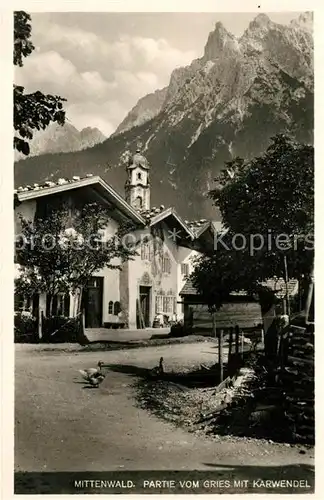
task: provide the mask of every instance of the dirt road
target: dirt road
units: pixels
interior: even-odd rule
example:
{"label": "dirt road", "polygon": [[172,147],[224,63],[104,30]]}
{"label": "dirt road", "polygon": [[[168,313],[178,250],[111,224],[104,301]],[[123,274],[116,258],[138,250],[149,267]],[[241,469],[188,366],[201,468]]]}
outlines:
{"label": "dirt road", "polygon": [[[211,364],[216,361],[217,351],[214,345],[209,343],[152,347],[99,353],[106,366],[107,376],[100,389],[84,389],[77,369],[95,366],[98,359],[98,353],[63,353],[35,351],[18,346],[16,352],[15,402],[16,406],[15,449],[15,471],[67,471],[148,470],[207,470],[227,467],[237,476],[239,470],[249,467],[258,475],[261,469],[274,471],[274,466],[295,467],[294,475],[303,477],[303,470],[313,464],[312,452],[308,450],[301,456],[299,448],[276,444],[266,444],[255,441],[245,441],[224,439],[216,443],[205,438],[196,436],[163,421],[136,407],[133,384],[135,380],[134,367],[152,368],[157,363],[160,356],[164,357],[166,370],[173,370],[185,367],[189,369],[202,363]],[[124,366],[123,371],[114,371],[113,365]]]}

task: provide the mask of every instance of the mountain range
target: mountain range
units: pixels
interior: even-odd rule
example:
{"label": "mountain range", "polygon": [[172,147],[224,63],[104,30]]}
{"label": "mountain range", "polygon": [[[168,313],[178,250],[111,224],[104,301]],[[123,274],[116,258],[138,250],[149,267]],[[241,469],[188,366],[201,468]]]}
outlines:
{"label": "mountain range", "polygon": [[[71,124],[67,122],[62,126],[52,122],[45,130],[36,131],[33,138],[30,142],[30,156],[36,156],[48,153],[55,153],[77,151],[91,147],[99,143],[103,142],[106,138],[101,131],[96,128],[86,127],[80,131]],[[15,156],[16,161],[22,159],[26,159],[26,156],[16,151]]]}
{"label": "mountain range", "polygon": [[135,152],[138,143],[142,142],[142,150],[151,164],[151,198],[154,205],[174,206],[185,218],[206,217],[217,218],[217,212],[206,195],[212,187],[214,179],[226,162],[237,156],[251,158],[264,152],[273,136],[279,133],[288,133],[302,143],[313,143],[314,89],[312,13],[304,13],[288,25],[275,24],[265,14],[260,14],[253,20],[240,38],[229,33],[221,23],[216,23],[215,28],[209,35],[202,57],[196,59],[188,66],[174,69],[168,87],[142,98],[123,121],[111,137],[89,149],[68,153],[48,154],[19,161],[15,166],[15,185],[38,182],[46,179],[91,173],[102,176],[122,194],[126,177],[125,167],[123,159],[130,152]]}

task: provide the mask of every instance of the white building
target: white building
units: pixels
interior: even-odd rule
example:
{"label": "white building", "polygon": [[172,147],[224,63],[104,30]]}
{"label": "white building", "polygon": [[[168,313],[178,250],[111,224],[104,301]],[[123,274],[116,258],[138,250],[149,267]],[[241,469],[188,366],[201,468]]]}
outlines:
{"label": "white building", "polygon": [[[152,326],[154,319],[157,315],[171,319],[182,319],[183,313],[179,293],[193,267],[192,258],[200,253],[206,245],[213,245],[215,227],[210,221],[204,220],[192,222],[184,221],[173,208],[158,207],[150,207],[150,194],[149,165],[145,157],[137,151],[126,166],[127,176],[125,187],[125,199],[121,196],[106,182],[98,176],[75,177],[71,180],[64,179],[39,185],[20,187],[15,193],[15,225],[16,235],[20,232],[19,215],[30,221],[44,214],[50,206],[59,206],[68,203],[72,210],[85,203],[92,202],[100,203],[109,208],[111,216],[106,232],[108,238],[114,234],[122,222],[129,221],[134,225],[136,238],[141,240],[138,256],[124,264],[121,271],[104,268],[92,277],[84,294],[84,306],[86,327],[121,326],[133,329],[138,327],[141,317],[146,327]],[[47,298],[45,294],[41,294],[32,301],[21,297],[16,300],[17,308],[31,310],[35,315],[41,312],[46,316],[48,312]],[[77,309],[75,297],[71,294],[67,297],[56,296],[54,307],[54,314],[74,317]]]}

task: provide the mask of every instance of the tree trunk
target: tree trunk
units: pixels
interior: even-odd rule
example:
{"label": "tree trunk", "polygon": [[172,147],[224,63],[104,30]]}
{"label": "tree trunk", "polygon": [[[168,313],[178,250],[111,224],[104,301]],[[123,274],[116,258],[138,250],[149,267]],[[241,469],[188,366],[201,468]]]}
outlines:
{"label": "tree trunk", "polygon": [[54,295],[52,294],[50,294],[49,310],[49,317],[52,317],[53,305]]}
{"label": "tree trunk", "polygon": [[82,306],[83,291],[83,287],[80,287],[79,289],[77,307],[77,312],[76,310],[77,315],[79,315],[81,314]]}
{"label": "tree trunk", "polygon": [[38,337],[40,341],[42,339],[43,323],[43,312],[39,306],[38,309],[38,321],[37,325],[38,331]]}
{"label": "tree trunk", "polygon": [[77,314],[76,316],[78,320],[79,326],[80,324],[79,331],[78,340],[81,345],[84,345],[88,343],[88,340],[85,334],[85,321],[84,312],[82,309],[83,304],[82,303],[84,287],[82,286],[80,287],[79,288],[79,292],[77,302]]}

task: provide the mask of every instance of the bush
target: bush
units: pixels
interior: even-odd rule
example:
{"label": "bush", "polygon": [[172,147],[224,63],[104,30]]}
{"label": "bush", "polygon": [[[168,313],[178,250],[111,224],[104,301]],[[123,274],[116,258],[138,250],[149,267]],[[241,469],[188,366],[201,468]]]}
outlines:
{"label": "bush", "polygon": [[14,320],[14,343],[36,343],[39,341],[38,337],[37,324],[37,320],[29,313],[23,312],[15,313]]}
{"label": "bush", "polygon": [[79,343],[84,344],[88,343],[88,340],[82,332],[81,323],[80,318],[71,318],[60,316],[55,316],[48,318],[43,318],[42,338],[42,342],[49,343]]}

